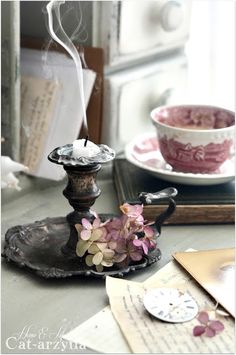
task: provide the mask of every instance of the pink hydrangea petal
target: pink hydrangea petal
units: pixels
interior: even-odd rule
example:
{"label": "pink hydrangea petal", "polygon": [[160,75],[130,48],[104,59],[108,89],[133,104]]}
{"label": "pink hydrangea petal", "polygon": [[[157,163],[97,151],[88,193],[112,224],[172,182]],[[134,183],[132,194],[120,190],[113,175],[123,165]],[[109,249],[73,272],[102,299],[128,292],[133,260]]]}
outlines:
{"label": "pink hydrangea petal", "polygon": [[101,224],[101,220],[99,218],[95,218],[93,222],[93,228],[95,229],[99,228],[100,224]]}
{"label": "pink hydrangea petal", "polygon": [[119,238],[120,234],[120,232],[116,230],[112,230],[110,233],[110,235],[113,240],[117,240]]}
{"label": "pink hydrangea petal", "polygon": [[120,207],[121,211],[126,215],[130,217],[137,217],[141,214],[143,210],[143,206],[141,205],[131,205],[127,203],[125,203],[121,206]]}
{"label": "pink hydrangea petal", "polygon": [[109,248],[114,250],[114,248],[115,250],[117,246],[117,242],[113,241],[110,241],[108,244]]}
{"label": "pink hydrangea petal", "polygon": [[107,229],[104,227],[100,227],[100,229],[102,232],[101,238],[105,239],[107,235]]}
{"label": "pink hydrangea petal", "polygon": [[142,246],[142,241],[139,239],[134,239],[133,242],[134,245],[138,247]]}
{"label": "pink hydrangea petal", "polygon": [[154,225],[155,221],[149,221],[149,223],[146,219],[145,221],[145,225],[148,226]]}
{"label": "pink hydrangea petal", "polygon": [[140,215],[136,218],[136,222],[140,223],[142,226],[144,222],[144,217],[141,215]]}
{"label": "pink hydrangea petal", "polygon": [[[135,209],[135,212],[136,216],[140,216],[142,214],[143,210],[143,205],[142,205],[136,204],[138,205],[134,205]],[[143,218],[142,219],[143,221]]]}
{"label": "pink hydrangea petal", "polygon": [[143,241],[142,246],[143,250],[146,255],[148,254],[148,247],[146,243],[144,242]]}
{"label": "pink hydrangea petal", "polygon": [[148,238],[152,238],[154,236],[154,232],[152,228],[149,226],[145,226],[144,229],[145,234]]}
{"label": "pink hydrangea petal", "polygon": [[114,257],[114,262],[119,263],[123,261],[127,258],[127,254],[125,253],[123,254],[116,254]]}
{"label": "pink hydrangea petal", "polygon": [[203,311],[201,313],[200,311],[197,317],[197,319],[198,319],[200,323],[205,324],[207,324],[209,320],[209,316],[207,312]]}
{"label": "pink hydrangea petal", "polygon": [[224,326],[222,322],[215,320],[211,321],[210,320],[209,327],[212,329],[218,332],[222,331],[224,330]]}
{"label": "pink hydrangea petal", "polygon": [[140,252],[131,251],[133,252],[129,252],[131,253],[129,254],[131,259],[134,261],[138,261],[142,259],[142,254],[138,253]]}
{"label": "pink hydrangea petal", "polygon": [[82,222],[83,227],[89,230],[93,229],[92,228],[92,226],[90,222],[85,218],[83,218],[81,222]]}
{"label": "pink hydrangea petal", "polygon": [[106,234],[105,236],[101,235],[99,238],[99,242],[103,242],[103,243],[108,241],[109,239],[108,240]]}
{"label": "pink hydrangea petal", "polygon": [[196,336],[201,336],[205,331],[205,326],[195,326],[193,329],[193,335]]}
{"label": "pink hydrangea petal", "polygon": [[205,332],[206,336],[211,337],[215,336],[216,332],[215,330],[209,327],[206,327],[206,328]]}
{"label": "pink hydrangea petal", "polygon": [[107,227],[111,221],[111,219],[107,219],[106,221],[100,224],[100,226],[106,226],[106,229]]}
{"label": "pink hydrangea petal", "polygon": [[124,240],[119,240],[118,239],[116,248],[115,250],[119,253],[125,253],[127,250],[126,244]]}
{"label": "pink hydrangea petal", "polygon": [[108,223],[107,223],[106,227],[109,231],[114,230],[112,229],[119,230],[122,226],[121,219],[119,218],[115,218],[113,219]]}
{"label": "pink hydrangea petal", "polygon": [[89,240],[91,236],[91,231],[89,230],[82,230],[80,234],[81,239],[85,240]]}
{"label": "pink hydrangea petal", "polygon": [[130,205],[128,203],[124,203],[124,204],[120,206],[120,211],[121,209],[122,213],[127,214],[128,214],[128,213],[130,209]]}

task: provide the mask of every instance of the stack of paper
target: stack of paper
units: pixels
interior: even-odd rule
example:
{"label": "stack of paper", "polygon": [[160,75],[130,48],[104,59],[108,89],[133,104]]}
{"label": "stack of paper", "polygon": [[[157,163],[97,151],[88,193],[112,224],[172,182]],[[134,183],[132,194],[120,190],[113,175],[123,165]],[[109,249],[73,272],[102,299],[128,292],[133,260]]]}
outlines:
{"label": "stack of paper", "polygon": [[174,262],[171,262],[143,283],[138,283],[110,277],[107,277],[106,282],[107,292],[109,297],[110,305],[82,324],[67,334],[62,338],[72,342],[81,344],[87,347],[103,353],[212,353],[232,353],[234,350],[234,319],[229,317],[216,316],[223,322],[225,327],[224,331],[213,338],[209,338],[205,336],[195,337],[192,334],[193,327],[199,324],[196,319],[183,323],[176,324],[163,322],[150,316],[144,308],[142,299],[144,294],[147,289],[158,287],[175,287],[184,291],[188,291],[197,302],[200,310],[215,306],[212,300],[197,283]]}

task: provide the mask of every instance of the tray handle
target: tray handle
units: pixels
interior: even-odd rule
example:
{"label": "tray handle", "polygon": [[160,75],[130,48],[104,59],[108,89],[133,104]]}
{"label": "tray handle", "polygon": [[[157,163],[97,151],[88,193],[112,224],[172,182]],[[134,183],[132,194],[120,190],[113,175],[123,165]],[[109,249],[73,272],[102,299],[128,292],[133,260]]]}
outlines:
{"label": "tray handle", "polygon": [[145,205],[148,205],[153,203],[157,200],[164,200],[168,199],[169,203],[168,206],[165,211],[163,211],[160,215],[156,217],[154,224],[159,234],[161,234],[161,228],[164,221],[172,215],[175,210],[176,206],[176,202],[174,201],[173,197],[175,197],[178,193],[177,189],[173,187],[169,187],[167,188],[162,190],[154,193],[144,192],[139,193],[138,196],[139,200]]}

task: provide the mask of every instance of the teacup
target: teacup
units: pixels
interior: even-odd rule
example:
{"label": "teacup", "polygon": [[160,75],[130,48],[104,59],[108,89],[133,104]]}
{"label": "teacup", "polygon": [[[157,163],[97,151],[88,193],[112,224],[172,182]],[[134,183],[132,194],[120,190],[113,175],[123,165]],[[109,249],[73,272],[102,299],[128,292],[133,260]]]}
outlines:
{"label": "teacup", "polygon": [[230,157],[234,142],[235,117],[233,112],[222,108],[212,106],[200,105],[181,105],[169,106],[160,106],[151,112],[151,118],[156,129],[161,153],[166,162],[171,165],[174,170],[189,173],[209,173],[214,172]]}

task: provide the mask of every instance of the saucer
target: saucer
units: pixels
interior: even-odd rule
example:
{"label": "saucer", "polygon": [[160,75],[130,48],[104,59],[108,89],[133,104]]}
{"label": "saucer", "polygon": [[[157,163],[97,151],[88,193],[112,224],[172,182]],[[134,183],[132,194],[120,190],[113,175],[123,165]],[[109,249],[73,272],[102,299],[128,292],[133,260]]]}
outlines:
{"label": "saucer", "polygon": [[234,177],[234,157],[233,157],[222,164],[220,168],[216,171],[208,174],[202,174],[186,173],[174,171],[170,165],[166,163],[161,154],[155,133],[147,133],[136,137],[126,146],[125,151],[126,159],[131,163],[151,174],[166,181],[189,185],[213,185],[222,184],[231,181]]}

